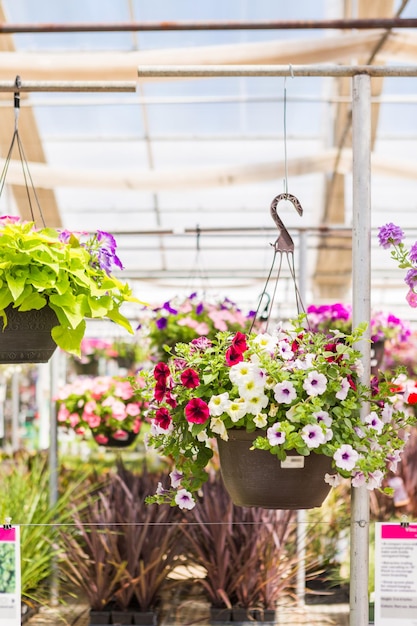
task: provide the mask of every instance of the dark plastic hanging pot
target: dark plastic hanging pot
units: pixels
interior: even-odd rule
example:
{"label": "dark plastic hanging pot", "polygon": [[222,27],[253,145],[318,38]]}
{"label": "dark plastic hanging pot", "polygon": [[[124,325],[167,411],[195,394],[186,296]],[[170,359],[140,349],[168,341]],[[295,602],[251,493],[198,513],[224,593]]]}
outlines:
{"label": "dark plastic hanging pot", "polygon": [[331,471],[332,461],[330,457],[313,453],[303,458],[294,451],[288,451],[287,466],[282,467],[281,461],[267,450],[250,449],[254,440],[264,432],[258,430],[252,433],[237,429],[228,430],[229,441],[218,439],[218,444],[221,472],[225,486],[235,504],[241,506],[253,506],[270,509],[308,509],[321,506],[331,488],[324,480],[325,474]]}
{"label": "dark plastic hanging pot", "polygon": [[[10,305],[4,310],[7,316],[7,326],[0,331],[0,364],[34,363],[47,363],[57,347],[51,335],[51,329],[59,323],[54,311],[48,305],[39,310],[21,311]],[[1,327],[2,322],[0,317]]]}
{"label": "dark plastic hanging pot", "polygon": [[93,431],[93,437],[98,445],[101,445],[107,448],[124,448],[128,447],[135,441],[137,437],[137,433],[131,432],[127,433],[127,438],[123,439],[114,438],[111,434],[107,435],[108,439],[108,442],[104,444],[100,443],[96,438],[97,435]]}

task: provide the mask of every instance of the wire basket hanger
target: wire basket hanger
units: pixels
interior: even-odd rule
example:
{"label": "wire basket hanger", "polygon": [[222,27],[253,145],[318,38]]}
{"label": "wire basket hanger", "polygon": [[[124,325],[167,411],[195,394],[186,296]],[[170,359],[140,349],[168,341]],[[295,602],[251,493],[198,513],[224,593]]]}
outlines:
{"label": "wire basket hanger", "polygon": [[16,76],[15,82],[16,90],[14,93],[14,117],[15,123],[11,142],[0,177],[0,197],[3,192],[10,163],[14,147],[17,146],[27,195],[32,220],[36,225],[36,220],[34,208],[35,203],[43,227],[46,226],[42,211],[33,181],[31,175],[18,128],[19,115],[20,111],[20,94],[21,80],[20,76]]}

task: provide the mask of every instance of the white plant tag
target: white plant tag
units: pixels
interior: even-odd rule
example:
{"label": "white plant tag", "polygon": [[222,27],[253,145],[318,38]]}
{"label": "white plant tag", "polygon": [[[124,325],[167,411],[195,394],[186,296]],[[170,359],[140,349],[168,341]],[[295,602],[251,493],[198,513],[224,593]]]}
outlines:
{"label": "white plant tag", "polygon": [[305,457],[301,455],[299,456],[289,456],[284,460],[286,461],[281,461],[281,468],[284,469],[299,469],[304,468]]}

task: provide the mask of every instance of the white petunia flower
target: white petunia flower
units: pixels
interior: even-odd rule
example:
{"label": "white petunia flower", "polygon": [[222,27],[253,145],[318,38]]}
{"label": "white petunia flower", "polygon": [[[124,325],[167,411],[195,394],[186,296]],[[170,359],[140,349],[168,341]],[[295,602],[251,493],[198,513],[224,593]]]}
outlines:
{"label": "white petunia flower", "polygon": [[228,438],[228,433],[224,423],[221,419],[217,417],[213,417],[211,420],[210,424],[210,428],[212,432],[219,435],[221,439],[225,440],[223,441],[228,441],[229,437]]}
{"label": "white petunia flower", "polygon": [[230,367],[229,374],[229,378],[233,384],[239,385],[243,383],[248,380],[253,380],[253,375],[254,367],[253,363],[246,361],[242,361]]}
{"label": "white petunia flower", "polygon": [[273,353],[278,342],[278,338],[275,336],[268,333],[261,333],[256,336],[253,341],[253,344],[258,346],[262,350],[268,352]]}
{"label": "white petunia flower", "polygon": [[210,416],[218,416],[222,415],[225,411],[225,406],[229,400],[229,396],[228,392],[224,392],[224,393],[214,396],[213,395],[208,404]]}
{"label": "white petunia flower", "polygon": [[230,417],[233,422],[236,422],[246,415],[247,411],[246,401],[242,397],[237,400],[231,401],[230,399],[226,404],[225,411]]}
{"label": "white petunia flower", "polygon": [[342,477],[338,474],[330,474],[326,473],[324,479],[325,482],[333,487],[340,485],[342,481]]}
{"label": "white petunia flower", "polygon": [[254,420],[253,420],[257,428],[264,428],[267,424],[267,415],[263,413],[258,413],[254,418]]}
{"label": "white petunia flower", "polygon": [[374,430],[379,434],[381,434],[384,426],[384,422],[380,419],[375,411],[372,411],[364,420],[365,422],[369,427],[370,428]]}
{"label": "white petunia flower", "polygon": [[286,434],[283,430],[282,432],[280,423],[277,423],[267,429],[267,437],[269,442],[271,446],[281,445],[286,440]]}
{"label": "white petunia flower", "polygon": [[349,444],[342,444],[338,450],[334,453],[333,458],[335,460],[336,466],[346,471],[350,471],[354,468],[356,463],[359,458],[358,452]]}
{"label": "white petunia flower", "polygon": [[239,394],[242,398],[247,399],[252,396],[257,395],[264,394],[264,387],[257,385],[253,379],[249,379],[238,385]]}
{"label": "white petunia flower", "polygon": [[302,370],[306,370],[311,368],[315,359],[315,355],[312,353],[307,353],[302,359],[298,358],[294,361],[294,365],[295,369]]}
{"label": "white petunia flower", "polygon": [[321,444],[325,443],[325,436],[321,427],[317,424],[309,424],[304,426],[301,432],[301,436],[303,440],[310,449],[319,447]]}
{"label": "white petunia flower", "polygon": [[313,371],[308,373],[307,377],[303,383],[303,387],[309,396],[317,396],[322,394],[326,391],[327,385],[327,378],[322,374],[316,371]]}
{"label": "white petunia flower", "polygon": [[345,400],[349,391],[350,387],[349,383],[347,378],[343,378],[341,381],[341,389],[335,394],[337,399],[341,400]]}
{"label": "white petunia flower", "polygon": [[177,493],[175,497],[175,502],[179,507],[181,509],[186,509],[190,510],[195,507],[195,502],[193,497],[191,493],[185,489],[180,489]]}
{"label": "white petunia flower", "polygon": [[261,410],[267,407],[269,400],[267,396],[263,394],[263,390],[260,393],[251,397],[245,398],[246,402],[247,412],[254,415],[258,414]]}
{"label": "white petunia flower", "polygon": [[274,388],[274,396],[278,403],[289,404],[298,397],[294,386],[291,381],[282,381],[284,382],[277,383]]}
{"label": "white petunia flower", "polygon": [[278,342],[278,347],[279,355],[285,360],[290,360],[294,357],[294,353],[291,348],[291,344],[286,340],[285,340]]}

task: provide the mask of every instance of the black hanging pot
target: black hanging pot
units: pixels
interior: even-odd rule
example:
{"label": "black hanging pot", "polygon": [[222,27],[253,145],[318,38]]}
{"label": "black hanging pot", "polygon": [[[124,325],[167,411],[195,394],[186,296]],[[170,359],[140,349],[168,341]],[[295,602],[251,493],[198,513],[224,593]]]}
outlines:
{"label": "black hanging pot", "polygon": [[1,317],[0,320],[0,364],[34,363],[47,363],[57,347],[51,335],[51,329],[59,323],[56,314],[48,305],[39,310],[21,311],[11,305],[4,310],[7,316],[7,325],[4,329]]}
{"label": "black hanging pot", "polygon": [[111,434],[105,435],[108,437],[108,441],[105,443],[101,443],[100,440],[97,440],[97,436],[93,431],[93,437],[98,445],[101,445],[105,447],[112,448],[124,448],[128,447],[135,441],[137,437],[137,433],[132,432],[128,432],[125,439],[114,438]]}
{"label": "black hanging pot", "polygon": [[98,376],[99,372],[99,360],[92,358],[91,360],[85,363],[77,359],[73,359],[73,363],[74,369],[76,374],[80,376]]}
{"label": "black hanging pot", "polygon": [[332,461],[330,457],[312,452],[308,457],[300,456],[294,451],[287,451],[287,461],[283,463],[267,450],[250,449],[254,440],[265,433],[259,430],[251,433],[238,429],[228,430],[229,441],[218,439],[218,445],[221,473],[226,488],[234,504],[241,506],[253,506],[270,509],[308,509],[321,506],[331,488],[324,480],[325,474],[331,471]]}

